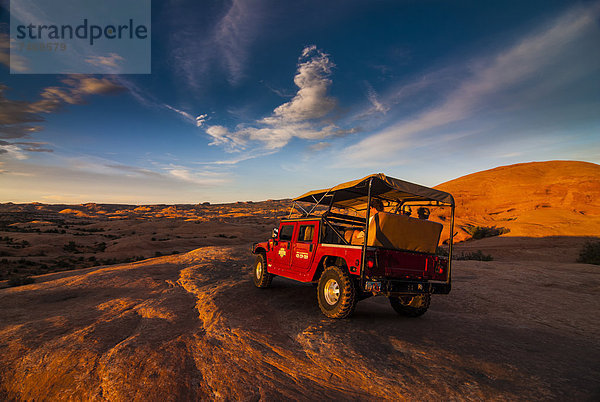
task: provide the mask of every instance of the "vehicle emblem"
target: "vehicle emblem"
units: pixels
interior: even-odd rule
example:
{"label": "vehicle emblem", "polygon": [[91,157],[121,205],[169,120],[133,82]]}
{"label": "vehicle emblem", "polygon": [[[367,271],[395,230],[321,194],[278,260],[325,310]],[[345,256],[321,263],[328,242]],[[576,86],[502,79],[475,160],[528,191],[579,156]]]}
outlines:
{"label": "vehicle emblem", "polygon": [[280,257],[283,258],[286,254],[286,250],[284,248],[280,248],[279,253]]}

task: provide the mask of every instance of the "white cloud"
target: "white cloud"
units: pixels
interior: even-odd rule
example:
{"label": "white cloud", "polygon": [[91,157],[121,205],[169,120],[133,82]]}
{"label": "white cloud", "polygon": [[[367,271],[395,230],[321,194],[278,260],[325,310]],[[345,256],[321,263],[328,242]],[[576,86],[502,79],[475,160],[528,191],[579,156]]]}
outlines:
{"label": "white cloud", "polygon": [[97,66],[106,66],[115,69],[119,67],[120,62],[126,60],[121,56],[115,53],[111,53],[107,56],[91,56],[85,59],[85,62]]}
{"label": "white cloud", "polygon": [[[328,55],[320,51],[314,45],[304,49],[302,53],[302,58],[309,59],[299,64],[297,73],[294,78],[294,82],[299,89],[292,100],[277,107],[274,111],[275,118],[280,118],[287,121],[294,122],[321,118],[330,112],[336,105],[336,100],[326,94],[331,84],[331,80],[328,78],[332,69],[335,65],[330,59]],[[273,120],[273,117],[264,120],[268,123]]]}
{"label": "white cloud", "polygon": [[206,120],[208,115],[206,114],[202,114],[196,117],[196,125],[197,127],[201,127]]}
{"label": "white cloud", "polygon": [[3,142],[4,144],[0,143],[0,155],[5,154],[9,156],[18,160],[23,160],[28,158],[28,157],[19,146]]}
{"label": "white cloud", "polygon": [[495,96],[535,76],[541,69],[554,63],[581,37],[590,29],[594,29],[595,20],[598,16],[599,7],[595,6],[590,9],[579,8],[563,16],[550,26],[543,30],[527,37],[501,53],[475,64],[469,77],[461,82],[446,98],[444,102],[417,115],[389,127],[343,150],[340,154],[344,155],[343,161],[340,157],[339,165],[366,166],[378,166],[384,161],[392,163],[399,160],[399,151],[417,145],[430,130],[442,128],[475,115]]}
{"label": "white cloud", "polygon": [[267,150],[276,150],[286,146],[293,137],[310,140],[317,140],[337,136],[343,136],[356,130],[342,130],[334,124],[323,120],[335,108],[337,101],[327,93],[331,83],[329,77],[335,64],[331,61],[329,56],[312,45],[304,49],[300,58],[294,82],[299,89],[293,99],[275,108],[272,114],[251,124],[239,124],[233,132],[225,127],[216,125],[207,127],[206,132],[212,139],[211,145],[222,145],[229,151],[245,149],[249,142],[254,141],[262,143]]}

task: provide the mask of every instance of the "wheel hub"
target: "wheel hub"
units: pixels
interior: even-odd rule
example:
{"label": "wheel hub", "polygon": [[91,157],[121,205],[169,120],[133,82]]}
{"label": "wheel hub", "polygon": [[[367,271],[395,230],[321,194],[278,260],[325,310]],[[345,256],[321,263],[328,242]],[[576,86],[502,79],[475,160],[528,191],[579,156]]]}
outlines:
{"label": "wheel hub", "polygon": [[262,263],[258,261],[255,272],[257,278],[260,279],[262,275]]}
{"label": "wheel hub", "polygon": [[326,301],[329,305],[335,305],[339,299],[339,295],[340,291],[338,282],[334,279],[329,279],[326,283],[324,287],[324,297]]}

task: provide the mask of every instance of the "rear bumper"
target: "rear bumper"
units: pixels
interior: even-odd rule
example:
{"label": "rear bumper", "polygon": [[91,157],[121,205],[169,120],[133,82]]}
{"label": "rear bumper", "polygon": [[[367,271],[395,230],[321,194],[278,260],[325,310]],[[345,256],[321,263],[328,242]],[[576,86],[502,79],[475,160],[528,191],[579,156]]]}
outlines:
{"label": "rear bumper", "polygon": [[374,279],[365,281],[365,287],[363,291],[375,294],[380,294],[388,296],[397,296],[413,294],[449,294],[451,289],[451,284],[442,282],[414,281],[393,280],[385,279]]}

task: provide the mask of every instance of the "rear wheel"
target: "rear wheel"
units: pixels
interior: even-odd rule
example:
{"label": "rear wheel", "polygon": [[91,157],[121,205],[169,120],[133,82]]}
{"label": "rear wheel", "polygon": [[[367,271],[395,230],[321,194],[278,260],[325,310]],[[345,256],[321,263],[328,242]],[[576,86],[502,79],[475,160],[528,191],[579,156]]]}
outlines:
{"label": "rear wheel", "polygon": [[344,270],[336,266],[332,266],[325,269],[321,276],[318,284],[317,293],[319,306],[321,310],[327,317],[334,318],[346,318],[352,314],[357,303],[355,286],[348,273]]}
{"label": "rear wheel", "polygon": [[426,294],[422,295],[407,296],[393,297],[389,297],[390,303],[392,307],[398,314],[410,317],[417,317],[423,315],[428,309],[430,305],[431,298],[430,294]]}
{"label": "rear wheel", "polygon": [[269,288],[274,275],[268,273],[267,268],[266,259],[264,254],[259,254],[256,259],[253,269],[253,280],[255,285],[259,288]]}

